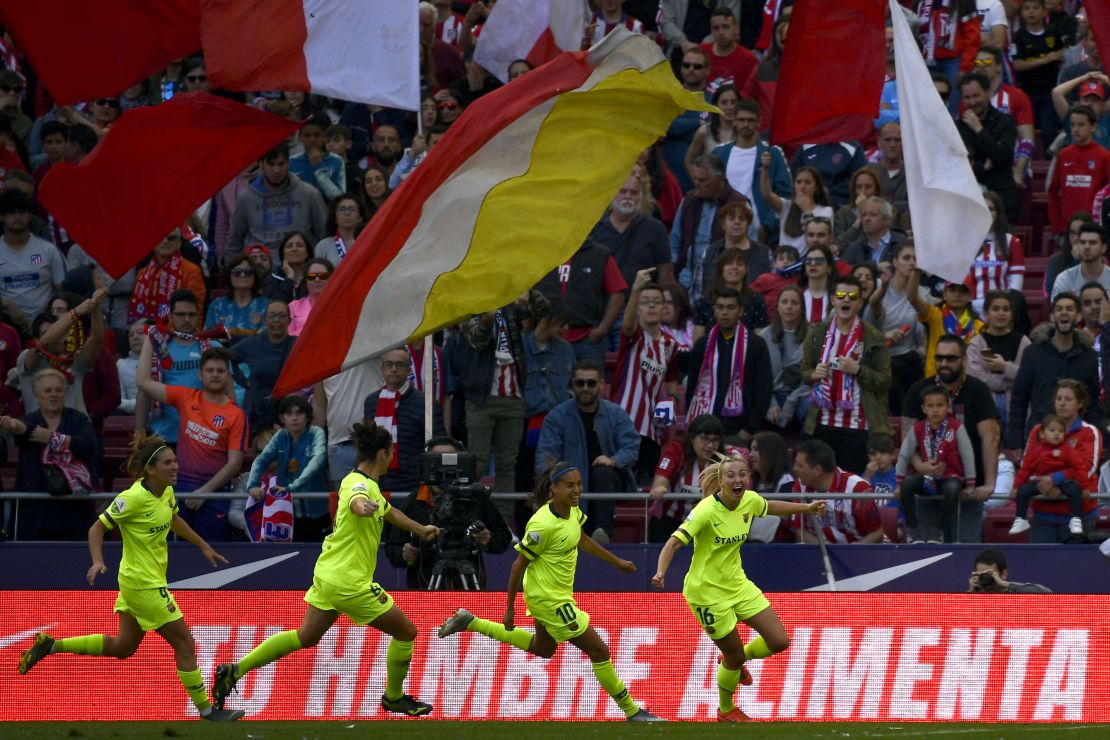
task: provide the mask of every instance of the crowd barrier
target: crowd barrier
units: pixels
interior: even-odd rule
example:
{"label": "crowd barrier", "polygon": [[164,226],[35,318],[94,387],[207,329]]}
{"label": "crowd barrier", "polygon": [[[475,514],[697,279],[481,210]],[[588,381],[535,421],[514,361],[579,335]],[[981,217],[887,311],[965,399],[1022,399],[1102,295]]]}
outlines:
{"label": "crowd barrier", "polygon": [[[1104,722],[1110,718],[1108,596],[1053,596],[926,594],[768,594],[793,640],[787,653],[749,664],[755,683],[739,690],[738,703],[753,719],[781,721],[871,720],[875,721]],[[7,666],[0,688],[0,720],[169,720],[195,715],[176,677],[171,649],[159,637],[149,634],[136,655],[122,664],[115,659],[65,655],[50,656],[23,677],[13,667],[37,630],[66,635],[115,631],[114,593],[101,591],[0,591],[0,664]],[[587,658],[567,644],[548,662],[470,632],[437,640],[434,628],[460,605],[495,620],[504,612],[504,594],[395,593],[396,602],[420,628],[406,690],[436,706],[429,719],[620,720],[621,714],[595,681]],[[668,720],[710,721],[716,714],[716,650],[678,594],[581,593],[577,603],[609,645],[616,668],[637,701]],[[384,685],[387,636],[341,619],[316,649],[303,651],[249,674],[228,706],[244,708],[248,719],[388,719],[378,704]],[[268,634],[298,626],[304,611],[301,591],[182,591],[175,596],[196,638],[200,671],[209,680],[216,664],[238,658]],[[532,626],[518,604],[519,625]]]}

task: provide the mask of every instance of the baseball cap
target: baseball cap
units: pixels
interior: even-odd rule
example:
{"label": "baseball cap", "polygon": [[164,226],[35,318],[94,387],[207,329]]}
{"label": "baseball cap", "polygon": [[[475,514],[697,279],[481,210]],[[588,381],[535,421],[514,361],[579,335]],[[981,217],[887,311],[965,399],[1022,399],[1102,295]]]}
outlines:
{"label": "baseball cap", "polygon": [[271,256],[271,250],[266,246],[262,244],[253,244],[248,246],[244,250],[244,254],[248,257],[258,253],[263,253],[268,256]]}
{"label": "baseball cap", "polygon": [[1103,100],[1106,100],[1106,93],[1101,83],[1095,82],[1089,82],[1082,85],[1079,92],[1079,97],[1081,98],[1085,96],[1093,95]]}

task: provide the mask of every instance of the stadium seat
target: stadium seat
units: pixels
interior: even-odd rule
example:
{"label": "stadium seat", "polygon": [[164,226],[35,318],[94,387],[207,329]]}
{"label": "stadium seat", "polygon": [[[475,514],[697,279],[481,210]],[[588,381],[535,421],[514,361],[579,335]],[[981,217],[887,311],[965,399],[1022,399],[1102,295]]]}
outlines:
{"label": "stadium seat", "polygon": [[905,536],[900,536],[898,519],[899,509],[888,506],[879,506],[878,508],[886,541],[893,543],[905,542]]}
{"label": "stadium seat", "polygon": [[1015,508],[1012,501],[1005,506],[986,510],[984,520],[983,543],[1029,543],[1029,532],[1018,535],[1010,536],[1009,531],[1013,521]]}
{"label": "stadium seat", "polygon": [[613,543],[629,543],[633,544],[646,542],[645,521],[645,508],[648,504],[633,501],[617,502],[615,509],[613,539]]}

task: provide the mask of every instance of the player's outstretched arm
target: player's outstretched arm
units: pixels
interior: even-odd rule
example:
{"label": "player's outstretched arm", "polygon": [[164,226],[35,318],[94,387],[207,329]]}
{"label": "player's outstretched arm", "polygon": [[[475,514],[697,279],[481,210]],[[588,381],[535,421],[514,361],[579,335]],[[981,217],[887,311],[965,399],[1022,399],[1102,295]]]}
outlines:
{"label": "player's outstretched arm", "polygon": [[653,587],[661,590],[664,586],[666,572],[669,568],[675,553],[683,546],[683,542],[672,535],[668,540],[660,551],[657,563],[657,571],[652,580]]}
{"label": "player's outstretched arm", "polygon": [[600,559],[612,565],[624,573],[633,573],[637,570],[635,564],[631,561],[620,558],[604,548],[583,531],[578,548],[584,552]]}
{"label": "player's outstretched arm", "polygon": [[[410,518],[396,507],[391,507],[384,517],[385,521],[393,526],[408,532],[413,533],[425,541],[429,541],[438,537],[440,531],[439,528],[433,525],[423,525],[416,522]],[[370,514],[363,514],[364,517]]]}
{"label": "player's outstretched arm", "polygon": [[767,514],[772,515],[778,515],[780,516],[798,514],[808,514],[823,515],[827,507],[827,502],[823,500],[816,500],[805,504],[773,500],[768,502]]}
{"label": "player's outstretched arm", "polygon": [[227,566],[228,560],[218,553],[202,538],[191,527],[179,514],[175,514],[171,524],[171,529],[178,537],[187,541],[199,548],[204,556],[215,569],[221,563]]}

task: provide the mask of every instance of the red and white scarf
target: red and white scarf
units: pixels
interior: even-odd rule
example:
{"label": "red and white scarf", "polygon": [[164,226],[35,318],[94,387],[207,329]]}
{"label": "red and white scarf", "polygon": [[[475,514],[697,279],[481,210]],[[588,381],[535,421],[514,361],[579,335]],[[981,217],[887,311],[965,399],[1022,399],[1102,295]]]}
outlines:
{"label": "red and white scarf", "polygon": [[[422,340],[408,344],[408,348],[410,356],[410,368],[408,380],[416,390],[424,392],[424,356],[423,352],[424,344]],[[432,360],[432,370],[433,396],[437,402],[443,402],[445,397],[442,379],[442,349],[433,345]]]}
{"label": "red and white scarf", "polygon": [[407,380],[397,392],[383,386],[380,392],[374,414],[374,420],[377,425],[389,432],[393,441],[393,455],[389,470],[399,469],[399,454],[397,408],[400,400],[408,393],[411,387]]}
{"label": "red and white scarf", "polygon": [[[706,352],[702,362],[694,395],[688,413],[689,418],[712,413],[719,390],[717,386],[717,368],[721,358],[720,347],[722,339],[719,326],[715,325],[710,331],[706,343]],[[725,417],[734,417],[742,415],[744,410],[743,394],[747,341],[746,330],[743,324],[738,324],[732,354],[730,380],[721,413]]]}
{"label": "red and white scarf", "polygon": [[49,444],[44,445],[41,456],[41,460],[44,465],[55,465],[62,473],[72,492],[94,490],[89,469],[82,461],[75,457],[73,453],[65,444],[66,435],[56,432],[52,432]]}
{"label": "red and white scarf", "polygon": [[169,313],[169,299],[171,294],[180,287],[182,280],[182,257],[179,251],[161,266],[154,259],[138,273],[129,306],[128,317],[129,324],[140,318],[147,318],[155,320],[167,320]]}
{"label": "red and white scarf", "polygon": [[[857,376],[830,368],[828,376],[814,384],[811,394],[812,401],[819,407],[825,409],[849,410],[854,409],[857,402]],[[838,329],[836,319],[830,320],[821,348],[820,362],[829,365],[835,358],[846,357],[858,362],[862,356],[864,332],[862,322],[856,317],[847,333],[843,334]]]}

